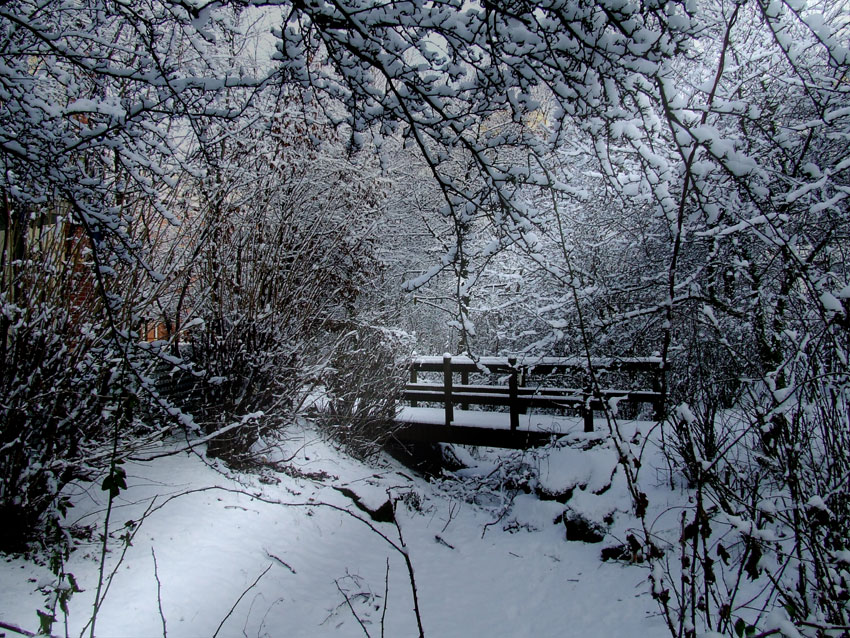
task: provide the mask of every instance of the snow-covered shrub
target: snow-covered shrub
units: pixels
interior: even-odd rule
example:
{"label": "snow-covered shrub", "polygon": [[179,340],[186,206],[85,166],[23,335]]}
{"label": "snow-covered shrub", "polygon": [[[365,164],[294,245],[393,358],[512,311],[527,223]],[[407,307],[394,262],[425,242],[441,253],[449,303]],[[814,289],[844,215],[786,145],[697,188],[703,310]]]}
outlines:
{"label": "snow-covered shrub", "polygon": [[[846,555],[850,542],[846,489],[850,468],[850,411],[848,404],[848,268],[847,145],[850,122],[844,110],[815,129],[803,124],[847,105],[848,88],[843,86],[850,61],[845,52],[835,58],[836,43],[847,35],[847,22],[835,6],[818,17],[831,23],[811,30],[809,14],[801,15],[780,4],[768,9],[744,5],[720,14],[708,4],[699,17],[725,35],[717,41],[719,59],[741,61],[734,69],[718,65],[708,95],[691,94],[683,103],[708,105],[700,121],[711,134],[683,153],[681,166],[694,181],[693,192],[683,186],[674,257],[668,270],[671,296],[682,295],[670,313],[662,352],[673,368],[668,454],[691,488],[691,506],[682,515],[665,564],[654,572],[654,590],[675,636],[710,631],[726,634],[843,635],[850,619]],[[740,104],[759,105],[748,116],[722,110],[733,94]],[[748,164],[746,169],[718,151],[722,145]],[[795,42],[804,55],[786,55],[788,43]],[[772,81],[750,81],[756,72]],[[792,78],[806,76],[802,85]]]}
{"label": "snow-covered shrub", "polygon": [[454,451],[458,460],[465,466],[453,471],[444,471],[442,477],[433,481],[445,493],[458,500],[474,504],[489,512],[493,518],[493,523],[500,522],[509,514],[514,501],[518,495],[534,493],[538,485],[539,473],[539,460],[542,453],[536,450],[520,451],[512,451],[494,456],[485,449],[476,452],[471,455],[463,448],[455,447]]}
{"label": "snow-covered shrub", "polygon": [[377,453],[383,444],[392,434],[400,396],[408,377],[410,356],[413,348],[412,338],[404,332],[373,326],[351,324],[351,330],[340,339],[324,380],[327,392],[325,407],[318,419],[328,433],[348,450],[359,457],[368,457]]}
{"label": "snow-covered shrub", "polygon": [[[850,512],[845,494],[850,468],[850,415],[847,362],[850,355],[845,304],[839,300],[846,277],[846,257],[835,242],[841,234],[812,225],[777,235],[772,245],[755,245],[749,237],[725,247],[725,261],[740,261],[742,253],[747,255],[746,268],[724,269],[725,283],[709,278],[702,283],[713,297],[678,323],[678,342],[670,355],[675,369],[670,391],[675,403],[668,425],[667,454],[691,490],[691,506],[682,515],[675,536],[667,537],[670,551],[653,573],[654,590],[674,634],[687,635],[693,626],[726,634],[769,633],[782,625],[804,636],[839,635],[850,619],[850,591],[845,551],[850,547]],[[813,250],[805,264],[787,257],[796,249],[790,240],[797,232],[820,236],[822,253]],[[797,210],[797,220],[812,211],[808,203]]]}
{"label": "snow-covered shrub", "polygon": [[350,319],[356,314],[358,297],[380,274],[381,264],[374,256],[374,224],[367,218],[380,203],[380,188],[366,177],[371,169],[349,162],[342,147],[330,139],[323,145],[309,141],[322,131],[289,114],[255,120],[254,130],[225,148],[211,177],[195,184],[200,250],[192,264],[187,304],[199,323],[188,334],[192,363],[201,371],[199,419],[208,434],[250,413],[265,412],[266,418],[212,439],[207,453],[235,460],[250,454],[251,445],[263,434],[257,423],[268,429],[283,427],[299,410],[306,386],[315,383]]}
{"label": "snow-covered shrub", "polygon": [[[161,280],[150,268],[152,237],[160,228],[179,223],[165,199],[174,184],[207,113],[203,101],[223,88],[223,82],[197,84],[195,77],[212,74],[213,61],[188,12],[170,11],[159,1],[140,10],[94,0],[64,4],[15,0],[2,6],[4,62],[0,69],[0,129],[5,143],[0,146],[0,238],[0,495],[2,546],[19,548],[43,517],[56,515],[56,496],[63,485],[84,469],[99,470],[106,436],[121,421],[121,448],[133,438],[122,428],[135,417],[142,368],[135,350],[144,303],[151,300],[140,285]],[[179,120],[180,141],[172,135]],[[159,412],[154,401],[146,413]],[[143,220],[140,210],[152,213]]]}
{"label": "snow-covered shrub", "polygon": [[[315,368],[333,347],[334,339],[332,329],[358,293],[358,280],[364,267],[365,247],[357,242],[348,243],[345,229],[320,219],[298,221],[285,212],[229,227],[207,251],[207,263],[201,277],[209,297],[195,313],[204,323],[190,333],[191,361],[205,373],[200,383],[201,403],[199,414],[208,433],[245,414],[265,411],[264,427],[275,428],[286,422],[298,410],[304,387],[315,374]],[[247,453],[260,432],[245,427],[212,440],[208,453],[234,458]]]}
{"label": "snow-covered shrub", "polygon": [[38,538],[37,530],[46,518],[59,518],[57,496],[64,485],[95,465],[84,458],[101,442],[108,426],[104,411],[108,409],[114,389],[112,370],[117,353],[110,347],[106,319],[87,265],[85,243],[74,237],[67,225],[53,221],[21,235],[20,227],[10,229],[10,244],[18,246],[14,258],[4,263],[0,294],[0,470],[0,551],[19,551]]}
{"label": "snow-covered shrub", "polygon": [[109,237],[96,241],[87,237],[77,215],[68,212],[64,202],[46,215],[28,214],[26,207],[18,211],[20,221],[4,234],[5,245],[14,248],[4,254],[0,284],[0,516],[0,549],[23,550],[28,542],[51,544],[62,535],[53,532],[45,539],[44,530],[59,530],[64,500],[60,493],[66,484],[82,477],[92,480],[109,467],[111,458],[125,455],[154,429],[163,433],[175,422],[167,409],[172,407],[155,389],[150,372],[157,362],[164,363],[168,343],[150,344],[140,340],[138,318],[145,315],[160,285],[134,262],[120,258]]}
{"label": "snow-covered shrub", "polygon": [[91,443],[99,439],[104,425],[100,415],[104,402],[101,388],[106,380],[108,369],[94,345],[98,339],[77,329],[64,309],[44,304],[23,308],[3,300],[5,314],[14,318],[6,336],[0,385],[0,520],[0,551],[14,551],[24,549],[26,541],[35,539],[35,530],[44,515],[52,506],[62,486],[76,477],[81,456]]}

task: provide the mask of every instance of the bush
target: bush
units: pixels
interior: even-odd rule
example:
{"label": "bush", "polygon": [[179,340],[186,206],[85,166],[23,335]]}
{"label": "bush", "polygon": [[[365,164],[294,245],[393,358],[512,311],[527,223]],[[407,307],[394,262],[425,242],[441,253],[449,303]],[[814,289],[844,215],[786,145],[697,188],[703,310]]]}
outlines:
{"label": "bush", "polygon": [[37,530],[47,517],[58,518],[57,498],[63,486],[83,472],[83,458],[101,441],[105,428],[104,411],[108,413],[116,382],[111,370],[116,353],[108,347],[108,331],[101,303],[97,300],[80,245],[61,223],[37,227],[19,246],[17,258],[4,267],[0,299],[2,314],[0,318],[0,521],[0,551],[24,551],[28,541],[38,538]]}
{"label": "bush", "polygon": [[325,431],[354,455],[364,458],[374,456],[393,433],[397,408],[408,374],[409,359],[413,349],[413,338],[403,332],[371,326],[354,326],[337,344],[336,352],[326,378],[327,400],[319,421]]}
{"label": "bush", "polygon": [[220,228],[206,250],[197,286],[206,298],[197,300],[195,314],[203,323],[189,335],[192,364],[200,371],[198,414],[208,435],[250,413],[265,412],[262,426],[240,427],[210,441],[207,454],[238,462],[250,456],[253,444],[268,431],[280,428],[298,412],[305,385],[311,383],[320,364],[333,350],[333,333],[353,310],[353,305],[368,274],[377,268],[369,242],[347,232],[348,218],[345,214],[312,217],[303,210],[260,208],[249,220],[234,212]]}

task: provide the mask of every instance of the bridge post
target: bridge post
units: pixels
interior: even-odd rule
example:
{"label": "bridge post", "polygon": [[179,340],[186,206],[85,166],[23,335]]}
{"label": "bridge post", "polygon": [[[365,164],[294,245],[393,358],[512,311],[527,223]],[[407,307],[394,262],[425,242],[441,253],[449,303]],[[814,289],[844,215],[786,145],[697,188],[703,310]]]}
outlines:
{"label": "bridge post", "polygon": [[449,353],[445,353],[443,359],[444,390],[445,394],[444,398],[445,408],[445,422],[446,426],[451,425],[454,417],[452,399],[452,374],[451,361],[452,357]]}
{"label": "bridge post", "polygon": [[[654,392],[662,393],[662,382],[661,375],[666,374],[662,366],[655,366],[652,375],[652,388]],[[653,402],[653,415],[654,419],[660,421],[664,419],[664,409],[665,397],[663,396]]]}
{"label": "bridge post", "polygon": [[594,432],[593,410],[591,406],[592,396],[592,385],[589,377],[585,379],[582,397],[583,399],[583,403],[582,412],[584,424],[584,433]]}
{"label": "bridge post", "polygon": [[[529,367],[524,365],[519,370],[519,379],[518,386],[524,388],[527,386],[527,381],[529,373]],[[526,403],[520,407],[519,413],[525,415],[528,411],[528,407]]]}
{"label": "bridge post", "polygon": [[[411,366],[410,373],[410,383],[413,384],[417,383],[418,379],[418,372],[416,366],[416,362],[414,361]],[[418,407],[418,401],[412,400],[410,403],[411,407]]]}
{"label": "bridge post", "polygon": [[510,403],[509,407],[510,413],[510,430],[515,432],[518,428],[519,420],[518,389],[518,370],[516,365],[517,360],[514,356],[507,359],[511,368],[509,380],[509,389]]}

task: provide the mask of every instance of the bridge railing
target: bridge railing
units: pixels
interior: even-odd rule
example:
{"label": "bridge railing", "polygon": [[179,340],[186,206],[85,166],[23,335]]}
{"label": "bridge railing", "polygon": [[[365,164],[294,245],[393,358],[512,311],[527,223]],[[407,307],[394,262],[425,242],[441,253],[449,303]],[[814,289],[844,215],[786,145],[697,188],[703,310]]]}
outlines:
{"label": "bridge railing", "polygon": [[[475,360],[468,357],[447,355],[440,357],[430,356],[414,358],[410,368],[410,381],[405,388],[403,397],[415,407],[420,402],[440,403],[444,406],[446,426],[450,425],[454,419],[454,405],[460,405],[462,410],[471,405],[508,407],[510,414],[510,427],[512,431],[518,428],[520,415],[526,413],[529,408],[577,409],[583,417],[585,431],[593,431],[593,411],[603,409],[612,402],[647,403],[652,405],[655,418],[662,419],[664,404],[661,381],[663,370],[661,358],[583,358],[547,357],[519,360],[514,357],[483,357]],[[590,381],[590,368],[596,376],[638,379],[650,387],[637,389],[594,388]],[[470,375],[482,375],[507,376],[507,384],[470,384]],[[582,375],[581,387],[571,387],[544,385],[549,381]],[[428,373],[441,373],[442,383],[419,383],[419,372]],[[460,384],[455,383],[456,374],[460,376]]]}

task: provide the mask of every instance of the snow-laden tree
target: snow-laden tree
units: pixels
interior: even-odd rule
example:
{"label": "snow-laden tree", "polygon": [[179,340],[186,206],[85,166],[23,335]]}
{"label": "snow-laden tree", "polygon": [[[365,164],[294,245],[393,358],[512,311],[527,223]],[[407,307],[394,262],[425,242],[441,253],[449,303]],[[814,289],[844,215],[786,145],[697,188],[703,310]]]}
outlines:
{"label": "snow-laden tree", "polygon": [[[581,328],[585,349],[599,348],[599,337],[630,331],[673,367],[668,389],[679,405],[673,420],[678,459],[698,491],[697,506],[683,526],[685,573],[673,583],[658,576],[655,591],[677,636],[704,629],[728,632],[767,622],[762,614],[782,602],[797,626],[847,624],[841,560],[847,517],[841,487],[847,479],[846,332],[847,136],[850,123],[846,8],[840,3],[775,2],[603,3],[350,3],[295,4],[284,14],[282,70],[310,92],[348,106],[345,113],[329,112],[350,127],[354,146],[371,136],[400,135],[421,154],[438,184],[454,239],[428,274],[410,283],[415,288],[452,264],[458,281],[458,325],[470,332],[467,269],[491,247],[469,243],[471,228],[480,236],[483,219],[494,242],[510,241],[561,286],[565,318]],[[767,584],[755,601],[736,597],[741,588],[715,575],[719,547],[708,520],[716,527],[734,528],[730,520],[743,520],[755,530],[771,523],[792,531],[791,540],[775,551],[776,569],[758,559],[768,549],[760,535],[735,528],[729,536],[750,579]],[[602,232],[600,257],[625,256],[623,267],[593,267],[585,236],[566,225],[583,220],[627,226]],[[552,162],[550,154],[582,147],[591,148],[601,180],[591,189],[571,164]],[[743,420],[722,421],[721,408],[746,407]],[[513,125],[487,135],[487,124],[507,115]],[[605,201],[621,205],[622,217],[599,207]],[[554,194],[548,205],[535,192],[539,186]],[[550,232],[560,221],[568,231],[559,237]],[[470,169],[457,172],[459,156]]]}
{"label": "snow-laden tree", "polygon": [[[333,127],[351,152],[399,141],[420,158],[439,194],[441,255],[407,287],[417,290],[443,271],[453,273],[463,348],[473,347],[475,283],[499,274],[490,268],[502,250],[512,256],[501,272],[518,272],[521,254],[543,289],[527,315],[540,317],[541,344],[557,344],[559,330],[574,326],[587,353],[621,344],[658,351],[671,369],[668,386],[675,457],[696,489],[695,508],[683,522],[680,562],[654,573],[654,590],[676,636],[706,629],[729,634],[751,623],[769,631],[763,612],[785,605],[797,627],[847,625],[845,559],[848,507],[841,488],[847,481],[847,215],[850,119],[846,9],[840,2],[783,0],[648,2],[589,0],[483,2],[261,1],[150,0],[137,5],[83,0],[75,3],[9,2],[0,7],[3,65],[0,69],[0,147],[6,227],[24,239],[39,216],[64,206],[93,242],[93,273],[104,304],[108,339],[128,372],[135,370],[118,314],[133,317],[108,290],[119,257],[148,270],[147,246],[128,230],[140,202],[169,222],[178,220],[161,195],[181,169],[204,184],[213,204],[227,202],[216,193],[221,145],[230,146],[230,125],[266,86],[285,92],[310,122]],[[265,7],[279,15],[272,63],[258,72],[214,48],[239,29],[239,10]],[[713,571],[731,543],[739,567],[760,586],[758,598],[747,599]],[[617,442],[639,511],[643,513],[638,467],[628,441]],[[12,344],[20,310],[9,304],[14,287],[6,287],[3,335]],[[759,530],[773,525],[786,541],[772,546]],[[741,411],[735,420],[719,419],[730,404]],[[711,534],[720,527],[730,532],[722,544]],[[222,208],[215,223],[239,218]]]}
{"label": "snow-laden tree", "polygon": [[[145,372],[149,351],[136,348],[141,320],[149,316],[163,278],[149,267],[163,225],[176,224],[174,188],[182,172],[198,170],[186,161],[190,150],[202,144],[205,122],[235,116],[260,80],[246,77],[238,70],[213,65],[211,29],[204,31],[189,7],[156,2],[134,5],[98,1],[74,3],[5,2],[0,9],[0,146],[3,235],[0,332],[3,400],[0,412],[0,507],[4,516],[2,548],[21,548],[40,519],[58,517],[56,497],[64,484],[85,472],[104,467],[103,443],[109,438],[124,445],[162,427],[151,422],[142,426],[139,398],[144,397],[152,410],[165,406],[153,396]],[[230,81],[246,88],[226,105],[218,97]]]}

